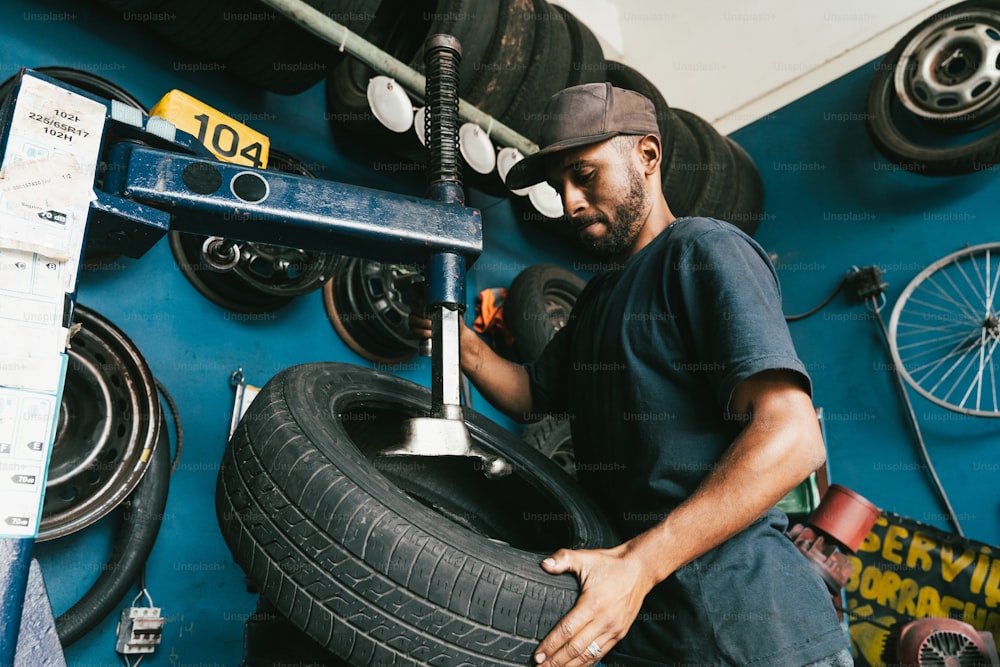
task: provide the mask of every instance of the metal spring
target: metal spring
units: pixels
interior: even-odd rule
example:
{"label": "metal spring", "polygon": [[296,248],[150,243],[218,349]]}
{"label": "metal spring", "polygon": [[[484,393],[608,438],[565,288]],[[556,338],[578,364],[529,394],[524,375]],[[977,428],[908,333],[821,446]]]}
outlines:
{"label": "metal spring", "polygon": [[426,79],[425,98],[429,109],[425,116],[425,134],[430,155],[429,184],[446,183],[461,184],[461,161],[458,146],[459,67],[461,52],[458,40],[450,35],[433,35],[427,39],[425,50],[425,63]]}

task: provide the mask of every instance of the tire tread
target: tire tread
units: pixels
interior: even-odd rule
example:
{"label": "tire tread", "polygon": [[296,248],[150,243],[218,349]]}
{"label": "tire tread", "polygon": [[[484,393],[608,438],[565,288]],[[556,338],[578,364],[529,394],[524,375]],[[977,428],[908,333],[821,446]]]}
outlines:
{"label": "tire tread", "polygon": [[[288,403],[289,384],[283,381],[288,369],[264,386],[235,432],[222,458],[216,496],[221,531],[235,558],[266,597],[290,621],[340,657],[359,665],[388,664],[525,665],[540,638],[542,618],[558,619],[572,605],[577,590],[563,585],[543,585],[451,546],[399,514],[364,488],[315,446]],[[321,393],[323,384],[337,386],[354,373],[339,373],[344,364],[315,364],[328,369],[315,370],[309,384]]]}

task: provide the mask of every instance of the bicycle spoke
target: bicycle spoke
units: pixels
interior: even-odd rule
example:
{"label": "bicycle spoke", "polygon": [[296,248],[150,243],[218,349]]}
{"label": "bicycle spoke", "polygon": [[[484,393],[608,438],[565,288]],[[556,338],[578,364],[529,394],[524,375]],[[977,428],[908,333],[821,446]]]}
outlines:
{"label": "bicycle spoke", "polygon": [[[942,272],[942,276],[951,285],[954,290],[961,298],[970,317],[977,319],[980,314],[979,309],[968,300],[963,290],[958,287],[947,272]],[[960,264],[956,263],[954,265],[965,279],[966,282],[972,290],[974,296],[978,296],[976,290],[976,286],[972,284],[964,270]],[[947,294],[933,279],[929,278],[927,281],[941,291],[943,297],[959,306],[957,301],[949,298]]]}
{"label": "bicycle spoke", "polygon": [[[921,380],[929,378],[932,374],[936,373],[943,364],[957,356],[958,358],[950,369],[945,374],[941,379],[943,381],[951,372],[956,364],[970,352],[975,349],[975,345],[969,346],[965,345],[970,339],[974,341],[975,337],[966,336],[955,346],[950,351],[935,362],[929,363],[916,367],[911,372],[911,376],[925,369],[929,369],[928,372],[921,376]],[[911,360],[917,357],[910,357]]]}
{"label": "bicycle spoke", "polygon": [[[930,310],[937,311],[948,315],[951,321],[962,322],[969,322],[978,323],[980,319],[979,315],[967,310],[963,310],[965,317],[963,318],[956,317],[954,310],[950,309],[946,306],[931,303],[911,297],[910,302],[924,306]],[[956,301],[949,299],[952,303],[961,307],[961,305]]]}
{"label": "bicycle spoke", "polygon": [[[909,350],[932,343],[942,343],[926,350],[915,356],[921,356],[941,350],[948,349],[951,345],[947,342],[958,338],[960,343],[970,339],[975,339],[975,332],[971,332],[965,331],[934,339],[918,341],[907,345],[902,345],[898,346],[899,351]],[[911,356],[906,358],[911,359],[916,357]],[[952,349],[959,349],[957,346]]]}
{"label": "bicycle spoke", "polygon": [[979,368],[975,375],[975,378],[969,387],[959,404],[960,407],[964,407],[973,389],[976,389],[976,396],[975,409],[979,410],[981,405],[981,396],[983,377],[983,372],[986,364],[991,362],[993,351],[996,346],[995,342],[991,347],[988,357],[985,353],[987,345],[986,342],[986,330],[984,329],[982,333],[981,342],[979,349]]}
{"label": "bicycle spoke", "polygon": [[[952,394],[965,380],[966,374],[973,369],[979,356],[976,352],[982,350],[982,346],[978,345],[969,349],[968,360],[965,364],[965,366],[955,379],[947,393],[942,397],[945,401],[950,400]],[[976,386],[976,374],[974,371],[972,380],[969,384],[969,389],[962,398],[962,400],[954,404],[960,408],[964,408],[967,399],[972,388]]]}

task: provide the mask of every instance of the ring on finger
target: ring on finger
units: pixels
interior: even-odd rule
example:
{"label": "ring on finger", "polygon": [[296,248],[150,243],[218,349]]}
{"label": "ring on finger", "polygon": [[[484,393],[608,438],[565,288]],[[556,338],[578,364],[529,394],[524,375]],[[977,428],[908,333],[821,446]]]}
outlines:
{"label": "ring on finger", "polygon": [[592,641],[588,646],[585,651],[592,657],[597,658],[601,655],[602,649],[596,641]]}

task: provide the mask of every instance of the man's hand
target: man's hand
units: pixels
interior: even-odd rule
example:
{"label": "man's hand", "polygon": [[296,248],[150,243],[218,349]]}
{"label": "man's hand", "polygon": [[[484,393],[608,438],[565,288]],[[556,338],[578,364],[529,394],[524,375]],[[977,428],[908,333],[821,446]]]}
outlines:
{"label": "man's hand", "polygon": [[430,318],[425,316],[422,311],[411,310],[408,316],[408,324],[412,334],[417,339],[430,339],[432,336],[432,322]]}
{"label": "man's hand", "polygon": [[627,544],[615,548],[604,550],[560,550],[542,562],[543,569],[552,574],[573,572],[581,584],[581,593],[575,605],[540,644],[535,655],[535,663],[556,667],[574,667],[594,664],[625,636],[635,620],[646,595],[657,582],[652,579],[640,559],[631,554]]}
{"label": "man's hand", "polygon": [[[517,421],[525,421],[524,415],[533,413],[531,392],[527,373],[522,365],[513,363],[502,358],[463,320],[459,328],[460,344],[459,348],[461,369],[490,404]],[[422,300],[411,303],[411,311],[408,317],[408,324],[412,334],[418,340],[432,338],[432,321],[424,312]]]}

